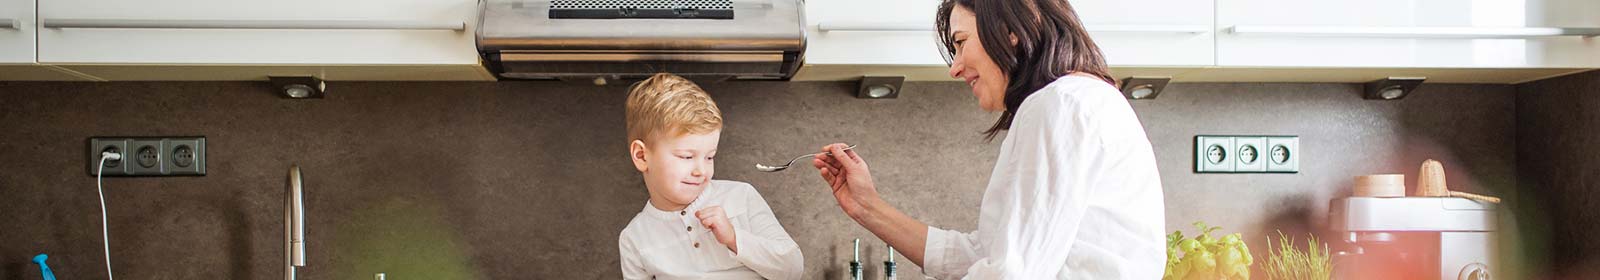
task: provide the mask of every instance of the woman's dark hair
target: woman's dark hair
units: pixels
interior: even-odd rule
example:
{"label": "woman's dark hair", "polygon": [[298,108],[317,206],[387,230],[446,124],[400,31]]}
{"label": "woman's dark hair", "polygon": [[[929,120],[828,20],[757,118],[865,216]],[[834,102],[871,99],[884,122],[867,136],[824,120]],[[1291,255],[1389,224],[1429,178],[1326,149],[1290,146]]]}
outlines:
{"label": "woman's dark hair", "polygon": [[[942,52],[948,64],[953,62],[956,48],[951,34],[950,15],[957,5],[974,12],[979,39],[987,54],[1009,79],[1004,96],[1005,110],[998,121],[983,133],[991,141],[1000,131],[1009,129],[1016,112],[1027,97],[1060,77],[1080,72],[1095,76],[1114,86],[1116,85],[1100,52],[1067,0],[943,0],[938,9],[935,22]],[[1013,47],[1009,36],[1015,36],[1017,42]]]}

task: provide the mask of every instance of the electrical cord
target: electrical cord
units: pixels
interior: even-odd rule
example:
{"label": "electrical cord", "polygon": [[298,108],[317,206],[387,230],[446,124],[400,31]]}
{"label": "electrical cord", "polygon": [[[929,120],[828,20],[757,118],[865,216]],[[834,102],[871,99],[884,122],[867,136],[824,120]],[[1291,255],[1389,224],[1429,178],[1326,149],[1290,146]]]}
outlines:
{"label": "electrical cord", "polygon": [[103,152],[96,174],[97,191],[99,195],[99,199],[101,211],[102,229],[102,233],[106,263],[107,274],[108,280],[114,279],[112,276],[111,263],[109,253],[109,244],[106,207],[103,192],[102,178],[106,160],[120,160],[122,155],[110,152]]}

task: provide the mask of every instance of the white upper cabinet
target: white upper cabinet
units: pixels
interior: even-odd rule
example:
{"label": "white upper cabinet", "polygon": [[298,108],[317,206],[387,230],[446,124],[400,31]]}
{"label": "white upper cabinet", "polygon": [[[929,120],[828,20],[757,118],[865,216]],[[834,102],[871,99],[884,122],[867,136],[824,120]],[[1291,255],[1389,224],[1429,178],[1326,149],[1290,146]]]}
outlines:
{"label": "white upper cabinet", "polygon": [[35,64],[35,39],[34,0],[0,0],[0,64]]}
{"label": "white upper cabinet", "polygon": [[[264,1],[242,0],[158,0],[150,1],[40,0],[39,7],[38,61],[116,80],[121,76],[136,77],[131,79],[167,79],[138,69],[111,67],[105,65],[206,66],[237,74],[250,68],[226,68],[238,66],[273,66],[305,72],[319,72],[327,69],[297,66],[374,66],[379,70],[399,71],[398,76],[460,75],[488,77],[481,69],[475,46],[474,28],[477,23],[477,0],[284,0]],[[476,71],[434,66],[475,67]],[[235,79],[236,75],[218,79]]]}
{"label": "white upper cabinet", "polygon": [[938,42],[934,32],[935,13],[939,0],[876,0],[870,1],[848,0],[808,0],[805,4],[808,30],[805,63],[811,65],[849,64],[856,65],[885,65],[944,66],[945,62],[938,50]]}
{"label": "white upper cabinet", "polygon": [[[865,1],[839,0],[811,0],[806,3],[809,29],[806,64],[812,65],[850,64],[857,65],[945,65],[939,52],[937,38],[933,31],[938,0],[887,0]],[[1112,66],[1214,66],[1212,1],[1188,0],[1072,0],[1073,6]]]}
{"label": "white upper cabinet", "polygon": [[94,80],[83,76],[51,66],[41,65],[36,62],[36,39],[35,0],[0,0],[0,81],[77,81]]}
{"label": "white upper cabinet", "polygon": [[1213,1],[1199,0],[1072,0],[1072,5],[1106,58],[1108,64],[1115,66],[1152,67],[1175,66],[1210,66],[1215,64],[1214,24]]}
{"label": "white upper cabinet", "polygon": [[[1358,82],[1389,76],[1428,76],[1430,81],[1516,83],[1600,67],[1600,4],[1600,0],[1069,0],[1117,76],[1173,76],[1175,81],[1243,81]],[[0,80],[29,80],[44,76],[94,80],[258,80],[275,75],[312,75],[331,80],[493,80],[480,61],[475,42],[478,7],[477,0],[160,0],[138,1],[74,0],[0,0]],[[842,80],[868,75],[901,75],[913,80],[949,80],[933,29],[937,0],[807,0],[806,4],[807,54],[798,80]]]}
{"label": "white upper cabinet", "polygon": [[1217,62],[1222,67],[1409,67],[1432,68],[1600,68],[1600,43],[1591,34],[1600,34],[1600,1],[1588,0],[1217,0]]}

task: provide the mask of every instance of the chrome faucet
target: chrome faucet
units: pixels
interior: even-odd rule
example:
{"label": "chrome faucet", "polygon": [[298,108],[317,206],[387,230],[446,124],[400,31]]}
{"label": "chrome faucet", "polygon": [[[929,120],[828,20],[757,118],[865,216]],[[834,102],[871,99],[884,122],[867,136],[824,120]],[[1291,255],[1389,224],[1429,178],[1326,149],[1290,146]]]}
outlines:
{"label": "chrome faucet", "polygon": [[850,271],[850,280],[863,280],[863,269],[862,265],[859,260],[859,249],[860,239],[856,238],[853,242],[853,248],[852,246],[853,256],[853,260],[849,263]]}
{"label": "chrome faucet", "polygon": [[295,280],[296,267],[305,266],[304,214],[303,201],[303,186],[300,169],[296,166],[291,166],[288,177],[285,211],[285,253],[286,261],[285,280]]}
{"label": "chrome faucet", "polygon": [[897,280],[896,269],[897,269],[894,254],[895,256],[895,251],[892,246],[886,245],[887,251],[887,261],[884,262],[885,268],[885,280]]}

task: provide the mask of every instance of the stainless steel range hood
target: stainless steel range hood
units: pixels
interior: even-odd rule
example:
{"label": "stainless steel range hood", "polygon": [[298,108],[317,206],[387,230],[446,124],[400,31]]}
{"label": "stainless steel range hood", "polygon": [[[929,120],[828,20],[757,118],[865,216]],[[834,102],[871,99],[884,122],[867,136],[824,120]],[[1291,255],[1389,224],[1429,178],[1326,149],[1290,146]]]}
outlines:
{"label": "stainless steel range hood", "polygon": [[638,78],[661,72],[668,72],[691,77],[786,80],[792,78],[801,66],[805,45],[803,0],[489,0],[483,2],[478,33],[478,48],[496,75],[507,79]]}

